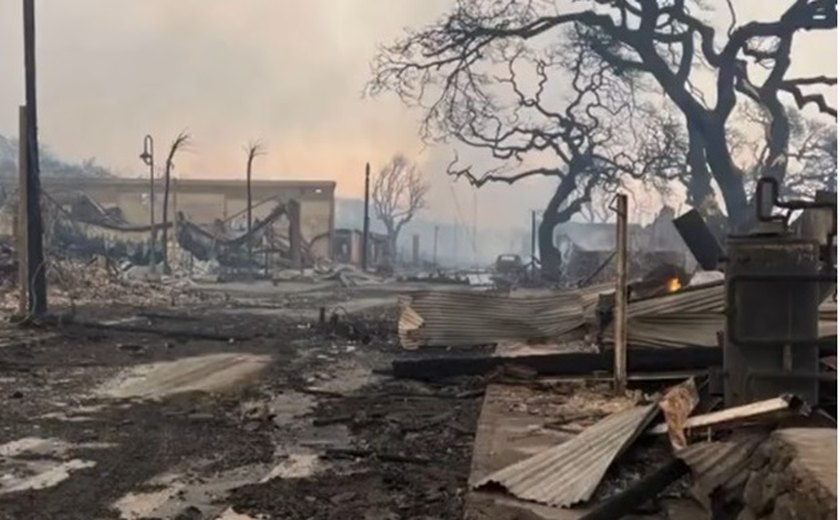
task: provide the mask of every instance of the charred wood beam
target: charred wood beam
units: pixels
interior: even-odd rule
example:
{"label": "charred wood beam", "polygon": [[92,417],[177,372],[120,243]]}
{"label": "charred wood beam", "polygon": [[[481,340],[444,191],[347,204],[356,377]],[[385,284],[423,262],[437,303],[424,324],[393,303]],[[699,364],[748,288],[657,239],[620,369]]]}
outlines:
{"label": "charred wood beam", "polygon": [[[400,359],[392,362],[392,372],[395,377],[425,380],[443,379],[449,377],[483,375],[491,372],[495,369],[513,361],[517,364],[533,369],[540,375],[585,375],[597,372],[610,372],[613,362],[613,350],[607,350],[602,353],[572,353],[518,356],[514,359],[501,356],[477,356]],[[629,372],[656,372],[686,370],[700,370],[722,365],[722,349],[710,347],[677,347],[669,349],[639,348],[631,347],[628,351],[627,368]]]}
{"label": "charred wood beam", "polygon": [[681,460],[675,457],[654,472],[637,481],[631,487],[599,504],[590,512],[582,517],[581,520],[617,520],[623,518],[629,513],[649,500],[656,497],[658,493],[687,473],[690,468]]}

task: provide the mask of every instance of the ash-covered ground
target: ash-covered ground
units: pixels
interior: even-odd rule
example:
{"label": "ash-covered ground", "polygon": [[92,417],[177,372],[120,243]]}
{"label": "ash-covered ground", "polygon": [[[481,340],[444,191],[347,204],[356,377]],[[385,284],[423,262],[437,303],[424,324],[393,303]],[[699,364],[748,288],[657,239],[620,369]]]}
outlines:
{"label": "ash-covered ground", "polygon": [[[178,305],[141,306],[88,303],[77,307],[73,323],[21,330],[7,325],[0,351],[0,519],[343,519],[461,518],[480,399],[469,381],[434,385],[396,380],[377,373],[403,351],[397,345],[395,295],[401,287],[349,290],[331,286],[308,291],[263,287],[257,298],[247,284],[212,288],[213,298],[196,298]],[[326,324],[319,323],[320,307],[325,307]]]}

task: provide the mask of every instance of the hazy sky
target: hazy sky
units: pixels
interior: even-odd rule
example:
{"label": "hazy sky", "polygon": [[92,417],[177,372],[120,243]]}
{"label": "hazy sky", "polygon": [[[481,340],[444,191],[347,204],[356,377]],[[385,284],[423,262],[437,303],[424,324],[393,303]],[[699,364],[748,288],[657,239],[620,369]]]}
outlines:
{"label": "hazy sky", "polygon": [[[256,178],[336,179],[340,196],[360,196],[364,163],[381,164],[399,150],[423,163],[434,182],[432,210],[447,219],[456,213],[450,182],[441,170],[451,153],[445,150],[423,152],[417,133],[419,113],[404,108],[393,96],[363,100],[360,93],[369,75],[369,64],[378,43],[391,41],[402,34],[403,28],[424,25],[439,17],[453,2],[447,0],[37,0],[40,133],[42,141],[64,157],[78,161],[92,156],[121,175],[137,176],[145,170],[138,158],[145,132],[154,134],[160,159],[168,142],[182,129],[189,129],[195,139],[191,151],[177,161],[177,174],[183,177],[241,177],[244,160],[243,144],[261,138],[270,153],[256,164]],[[20,0],[0,0],[0,134],[16,135],[17,107],[23,100],[23,68]],[[514,198],[505,186],[481,190],[479,200],[480,216],[527,222],[527,208],[541,206],[546,196],[544,182],[518,186]],[[835,69],[836,47],[833,34],[816,48],[798,52],[797,73],[832,73]],[[734,2],[742,19],[772,11],[768,6],[788,4],[779,0],[743,0]],[[468,186],[455,186],[461,212],[471,217],[473,199]]]}

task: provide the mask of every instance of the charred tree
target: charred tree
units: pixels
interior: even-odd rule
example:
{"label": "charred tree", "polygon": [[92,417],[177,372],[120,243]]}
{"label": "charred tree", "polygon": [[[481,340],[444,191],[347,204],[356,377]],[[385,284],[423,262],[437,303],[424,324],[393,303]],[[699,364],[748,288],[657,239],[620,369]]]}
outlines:
{"label": "charred tree", "polygon": [[381,169],[374,180],[372,198],[375,215],[384,223],[387,236],[387,254],[391,263],[395,261],[399,235],[404,225],[411,221],[426,205],[426,196],[430,187],[416,165],[409,162],[407,158],[402,155],[396,155],[386,166]]}
{"label": "charred tree", "polygon": [[[532,52],[552,61],[563,55],[567,43],[576,42],[591,59],[596,59],[614,75],[665,100],[684,117],[687,146],[683,162],[690,165],[689,198],[697,205],[709,203],[712,180],[722,194],[731,228],[739,228],[749,223],[752,214],[743,180],[744,172],[737,166],[728,138],[727,126],[739,97],[746,97],[771,113],[772,146],[764,166],[776,179],[785,179],[786,169],[783,153],[789,130],[781,99],[791,99],[798,109],[810,106],[836,119],[836,111],[821,94],[805,92],[804,87],[833,86],[837,79],[823,76],[802,78],[788,77],[791,61],[791,41],[794,35],[804,31],[836,29],[836,0],[792,0],[777,20],[739,23],[732,8],[732,23],[724,36],[699,15],[703,6],[696,0],[595,0],[590,8],[564,10],[554,2],[498,2],[494,0],[459,0],[448,15],[427,28],[409,32],[403,39],[385,48],[374,59],[374,75],[367,92],[395,91],[405,102],[429,108],[424,129],[426,136],[464,140],[460,134],[472,127],[464,112],[478,111],[485,115],[493,114],[498,101],[496,73],[515,53]],[[691,76],[697,69],[714,77],[714,104],[709,104]],[[611,96],[614,84],[606,81],[596,89],[604,101]],[[507,130],[490,126],[483,129],[502,136]],[[766,71],[759,83],[752,75],[756,68]],[[478,145],[493,150],[493,142]],[[551,112],[563,116],[563,108]]]}

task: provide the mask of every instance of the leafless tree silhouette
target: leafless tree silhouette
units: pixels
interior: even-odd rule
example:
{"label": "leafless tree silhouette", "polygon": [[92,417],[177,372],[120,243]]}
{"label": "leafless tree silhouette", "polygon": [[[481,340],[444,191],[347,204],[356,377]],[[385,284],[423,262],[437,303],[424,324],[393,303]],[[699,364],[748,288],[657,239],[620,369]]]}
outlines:
{"label": "leafless tree silhouette", "polygon": [[[607,71],[637,87],[663,96],[681,114],[691,192],[703,199],[693,203],[701,206],[713,195],[712,181],[720,188],[732,228],[747,225],[752,215],[741,169],[736,166],[728,141],[727,124],[740,96],[764,107],[771,117],[764,173],[784,181],[787,163],[784,157],[790,129],[783,99],[790,99],[800,109],[810,105],[836,119],[836,111],[822,95],[805,89],[836,84],[836,77],[787,77],[791,62],[791,48],[794,35],[803,31],[836,29],[836,0],[792,0],[777,20],[738,23],[733,6],[729,4],[732,23],[724,36],[702,18],[703,3],[698,0],[591,0],[586,8],[563,7],[553,0],[506,1],[502,0],[458,0],[451,12],[434,25],[409,33],[392,45],[382,48],[375,58],[368,94],[395,91],[406,103],[426,109],[423,136],[443,139],[453,136],[465,142],[460,132],[471,127],[464,113],[474,111],[491,120],[497,100],[495,72],[523,48],[549,56],[563,55],[564,42],[578,42],[587,55],[597,58]],[[714,78],[714,104],[710,104],[692,80],[692,71],[700,69]],[[545,128],[533,136],[535,145],[550,147],[544,133],[553,129]],[[597,88],[600,98],[607,99],[615,82],[606,82]],[[491,149],[499,147],[492,142],[481,145]]]}
{"label": "leafless tree silhouette", "polygon": [[392,262],[395,258],[398,238],[403,226],[412,220],[425,206],[429,185],[415,164],[411,163],[405,156],[398,154],[391,159],[388,164],[381,169],[375,177],[372,195],[375,215],[382,221],[386,229],[388,241],[388,254]]}

